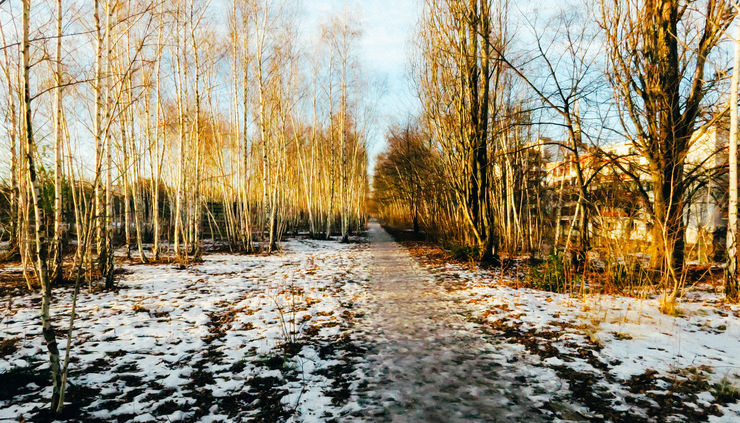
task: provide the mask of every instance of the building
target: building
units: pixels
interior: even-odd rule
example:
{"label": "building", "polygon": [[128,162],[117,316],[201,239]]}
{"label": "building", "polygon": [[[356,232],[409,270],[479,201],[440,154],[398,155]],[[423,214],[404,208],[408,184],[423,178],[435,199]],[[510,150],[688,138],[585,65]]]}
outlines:
{"label": "building", "polygon": [[[579,163],[585,180],[591,179],[588,189],[591,201],[598,205],[590,223],[590,229],[615,241],[651,242],[650,218],[646,211],[643,198],[635,194],[637,185],[635,178],[639,179],[641,185],[650,188],[650,176],[647,171],[648,160],[638,153],[630,142],[621,142],[594,148],[584,148],[579,156]],[[728,132],[716,127],[711,127],[693,135],[690,149],[686,158],[685,173],[691,180],[688,196],[689,202],[685,210],[686,238],[688,256],[702,262],[709,262],[718,258],[723,253],[727,223],[727,179],[725,173],[727,158]],[[538,142],[543,159],[545,184],[556,190],[577,187],[577,166],[572,153],[557,142],[547,138],[540,138]],[[575,195],[570,195],[563,204],[562,224],[567,227],[573,218]]]}

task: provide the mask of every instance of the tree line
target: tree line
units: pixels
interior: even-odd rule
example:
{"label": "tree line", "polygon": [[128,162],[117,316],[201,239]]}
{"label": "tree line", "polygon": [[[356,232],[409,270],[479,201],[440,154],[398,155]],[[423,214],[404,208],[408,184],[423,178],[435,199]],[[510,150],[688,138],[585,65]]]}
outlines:
{"label": "tree line", "polygon": [[[593,253],[601,251],[601,259],[625,268],[624,260],[649,250],[649,263],[638,262],[640,267],[664,288],[664,308],[669,311],[686,282],[686,234],[692,200],[710,195],[727,208],[727,176],[727,142],[695,155],[701,137],[719,127],[720,139],[729,127],[731,55],[732,38],[727,31],[737,15],[737,4],[729,0],[607,0],[559,5],[553,13],[529,9],[507,0],[424,0],[412,59],[414,80],[421,106],[419,115],[399,123],[387,133],[388,147],[378,160],[374,182],[375,207],[386,221],[428,231],[429,235],[457,249],[465,249],[483,263],[499,263],[502,256],[524,254],[536,259],[566,258],[574,276],[588,273]],[[643,242],[634,243],[626,229],[616,240],[606,222],[614,222],[617,215],[621,221],[647,221]],[[728,278],[728,298],[736,298],[737,271]],[[617,152],[607,146],[616,142],[627,143],[628,152]],[[734,251],[733,229],[728,237],[729,251]]]}

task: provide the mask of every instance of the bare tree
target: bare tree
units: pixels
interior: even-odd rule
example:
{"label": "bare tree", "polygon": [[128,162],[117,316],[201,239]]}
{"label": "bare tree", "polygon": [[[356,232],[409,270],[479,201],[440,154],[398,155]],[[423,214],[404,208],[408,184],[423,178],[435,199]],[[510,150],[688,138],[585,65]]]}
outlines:
{"label": "bare tree", "polygon": [[740,79],[740,22],[738,22],[735,45],[733,73],[730,88],[730,126],[728,163],[729,167],[729,192],[727,241],[727,269],[725,294],[727,298],[733,301],[740,299],[740,292],[737,275],[738,271],[737,229],[738,199],[738,165],[737,161],[738,123],[738,86]]}
{"label": "bare tree", "polygon": [[50,369],[52,381],[52,388],[51,409],[56,410],[59,406],[61,383],[61,372],[59,354],[55,332],[50,314],[50,310],[52,298],[52,286],[48,266],[48,247],[45,235],[43,213],[43,202],[40,189],[41,183],[38,176],[34,157],[35,149],[34,130],[32,114],[32,96],[30,90],[31,71],[30,54],[30,0],[24,0],[22,4],[23,12],[22,22],[23,30],[22,34],[23,88],[23,117],[25,144],[25,160],[26,172],[31,190],[31,198],[34,215],[34,235],[36,275],[41,287],[41,316],[42,332],[49,356]]}
{"label": "bare tree", "polygon": [[625,132],[637,151],[648,160],[652,189],[648,189],[636,174],[634,179],[652,217],[653,266],[663,268],[672,282],[664,301],[670,308],[680,289],[680,274],[684,263],[685,224],[683,219],[687,189],[685,163],[695,129],[707,110],[704,99],[718,81],[706,75],[710,55],[720,41],[735,15],[735,8],[731,0],[708,0],[700,2],[689,2],[681,0],[652,1],[622,0],[601,0],[601,24],[604,31],[609,60],[608,74]]}
{"label": "bare tree", "polygon": [[[442,0],[430,0],[425,3],[420,40],[420,61],[417,78],[425,116],[438,139],[448,161],[447,168],[463,213],[479,251],[479,259],[484,262],[493,260],[497,255],[498,242],[496,237],[490,186],[489,146],[491,110],[497,111],[500,105],[496,102],[504,93],[497,84],[503,82],[501,61],[495,60],[491,46],[496,43],[498,52],[505,50],[506,4],[493,8],[490,0],[471,0],[462,2]],[[497,14],[497,32],[493,31],[493,13]]]}
{"label": "bare tree", "polygon": [[63,165],[62,160],[63,156],[62,145],[63,147],[62,108],[63,73],[62,66],[62,21],[63,15],[62,0],[57,0],[56,5],[56,23],[57,29],[55,63],[55,69],[54,74],[56,87],[54,91],[55,95],[54,131],[55,145],[54,191],[55,192],[54,205],[54,238],[53,243],[54,249],[53,272],[51,276],[54,281],[58,282],[62,280],[63,276],[63,248],[62,241],[63,229],[62,200],[63,193],[62,189],[63,169]]}
{"label": "bare tree", "polygon": [[[11,249],[7,256],[11,257],[15,251],[22,255],[25,253],[20,243],[22,237],[18,236],[22,226],[21,222],[22,214],[20,205],[21,194],[20,189],[21,183],[18,176],[22,166],[19,165],[18,153],[19,135],[15,93],[18,91],[14,88],[14,76],[8,48],[3,48],[3,64],[2,68],[7,84],[7,101],[8,105],[7,114],[9,125],[8,131],[9,135],[10,181],[9,217],[10,223],[10,243]],[[0,25],[0,41],[2,41],[3,45],[7,45],[5,33],[4,29]]]}
{"label": "bare tree", "polygon": [[[555,124],[564,130],[567,136],[567,142],[550,141],[545,143],[544,147],[553,146],[566,151],[570,157],[568,162],[575,170],[577,188],[576,213],[573,219],[577,222],[577,234],[579,238],[573,259],[578,264],[583,263],[590,244],[588,233],[591,210],[593,205],[589,203],[589,186],[597,172],[588,173],[582,157],[586,149],[586,136],[583,131],[579,106],[596,93],[601,81],[594,66],[596,57],[593,50],[593,46],[596,39],[590,30],[588,21],[580,12],[563,10],[543,27],[548,29],[538,29],[533,21],[528,21],[535,41],[533,51],[523,55],[522,59],[517,60],[511,57],[511,53],[499,50],[495,43],[491,47],[505,64],[524,81],[540,101],[563,122]],[[553,247],[557,252],[561,223],[559,218],[555,221],[556,233]],[[543,145],[537,145],[532,148],[541,148]],[[559,194],[562,200],[562,189]]]}

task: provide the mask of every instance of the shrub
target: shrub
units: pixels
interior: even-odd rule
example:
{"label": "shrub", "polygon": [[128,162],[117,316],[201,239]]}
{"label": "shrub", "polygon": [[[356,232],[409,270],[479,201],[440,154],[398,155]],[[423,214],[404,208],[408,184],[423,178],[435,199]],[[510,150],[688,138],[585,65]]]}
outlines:
{"label": "shrub", "polygon": [[634,293],[635,290],[641,288],[651,285],[650,272],[645,268],[636,260],[627,260],[623,261],[617,260],[608,260],[604,266],[604,292]]}
{"label": "shrub", "polygon": [[727,378],[723,378],[719,383],[713,385],[714,391],[714,396],[719,402],[724,404],[733,403],[740,400],[740,392]]}
{"label": "shrub", "polygon": [[478,248],[474,246],[462,245],[455,245],[451,246],[449,250],[451,255],[456,259],[461,260],[472,260],[476,259],[479,255]]}
{"label": "shrub", "polygon": [[[548,257],[543,263],[538,266],[533,266],[530,270],[529,279],[533,287],[544,290],[554,292],[567,292],[569,280],[571,279],[570,265],[566,259],[561,255],[553,254]],[[573,283],[578,283],[580,277],[576,277]]]}

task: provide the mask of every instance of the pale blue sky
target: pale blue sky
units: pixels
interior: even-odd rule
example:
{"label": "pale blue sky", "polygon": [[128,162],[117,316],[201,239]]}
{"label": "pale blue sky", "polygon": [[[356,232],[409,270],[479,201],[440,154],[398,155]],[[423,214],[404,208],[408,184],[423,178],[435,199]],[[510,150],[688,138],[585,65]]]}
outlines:
{"label": "pale blue sky", "polygon": [[385,130],[390,123],[403,118],[417,109],[417,99],[410,82],[408,60],[410,48],[409,43],[418,19],[420,7],[418,0],[304,0],[302,4],[305,11],[305,30],[312,31],[332,16],[343,12],[345,8],[361,22],[363,32],[357,53],[365,71],[373,82],[381,84],[383,89],[377,105],[375,121],[371,129],[369,142],[370,146],[371,160],[383,149]]}
{"label": "pale blue sky", "polygon": [[[373,86],[369,92],[381,94],[377,99],[373,120],[369,128],[370,166],[374,165],[374,158],[384,147],[384,140],[386,129],[390,123],[401,120],[418,109],[416,95],[410,83],[408,62],[409,42],[417,23],[420,9],[420,0],[296,0],[301,9],[299,13],[306,43],[315,42],[315,35],[320,25],[327,23],[332,16],[343,13],[345,9],[360,21],[362,28],[362,34],[356,54],[362,64],[365,75]],[[0,163],[0,175],[6,171],[7,163],[3,159]],[[3,22],[10,19],[4,8],[0,17]],[[211,6],[215,11],[221,7],[220,2],[213,2]],[[5,137],[0,135],[0,143],[5,143]],[[88,134],[83,130],[83,138]]]}

